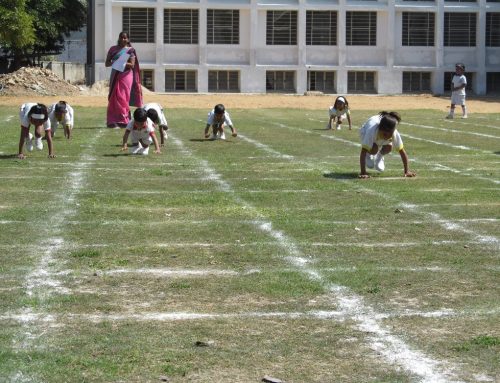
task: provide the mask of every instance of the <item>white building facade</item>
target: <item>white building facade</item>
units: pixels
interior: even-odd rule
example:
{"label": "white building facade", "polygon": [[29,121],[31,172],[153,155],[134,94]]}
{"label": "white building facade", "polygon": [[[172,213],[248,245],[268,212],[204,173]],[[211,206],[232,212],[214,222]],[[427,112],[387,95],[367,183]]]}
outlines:
{"label": "white building facade", "polygon": [[442,94],[448,91],[456,62],[465,63],[470,92],[481,95],[500,92],[500,0],[449,1],[445,0],[235,0],[95,0],[90,3],[93,26],[92,48],[95,81],[108,79],[110,70],[103,66],[108,48],[115,44],[121,31],[127,31],[138,54],[144,85],[157,92],[181,92],[302,93],[309,91],[344,94],[359,93],[397,94],[406,93],[424,93]]}

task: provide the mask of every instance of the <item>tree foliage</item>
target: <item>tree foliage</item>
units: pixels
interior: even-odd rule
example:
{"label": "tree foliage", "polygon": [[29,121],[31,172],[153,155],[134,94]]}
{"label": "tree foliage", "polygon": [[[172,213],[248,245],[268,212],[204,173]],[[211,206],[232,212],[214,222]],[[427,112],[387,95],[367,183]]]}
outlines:
{"label": "tree foliage", "polygon": [[[30,65],[43,56],[60,54],[64,46],[64,37],[69,36],[70,32],[79,30],[86,24],[86,16],[87,2],[80,0],[0,0],[0,19],[3,25],[9,25],[9,29],[13,28],[16,32],[9,31],[4,34],[0,33],[0,43],[6,56],[15,58],[11,70],[17,70],[19,66],[26,64]],[[10,13],[4,14],[3,8],[10,8]],[[3,17],[8,24],[3,23]]]}

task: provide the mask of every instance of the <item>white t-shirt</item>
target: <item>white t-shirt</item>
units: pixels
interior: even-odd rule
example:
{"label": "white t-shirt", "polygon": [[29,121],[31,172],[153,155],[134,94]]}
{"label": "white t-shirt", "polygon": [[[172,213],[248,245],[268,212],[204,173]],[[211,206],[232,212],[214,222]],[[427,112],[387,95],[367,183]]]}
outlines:
{"label": "white t-shirt", "polygon": [[[33,106],[38,105],[35,103],[26,103],[21,106],[19,115],[20,119],[21,126],[28,128],[29,128],[31,124],[30,119],[28,116],[28,114],[30,110]],[[51,126],[50,119],[46,119],[48,120],[44,122],[43,126],[45,131],[47,131],[51,130]]]}
{"label": "white t-shirt", "polygon": [[223,118],[219,121],[215,121],[215,114],[213,109],[210,113],[209,111],[207,122],[207,125],[213,126],[217,128],[222,124],[224,124],[228,126],[233,126],[233,124],[231,120],[228,112],[224,112]]}
{"label": "white t-shirt", "polygon": [[57,104],[56,102],[49,107],[49,118],[51,122],[51,126],[57,127],[60,122],[64,127],[64,125],[68,125],[73,126],[74,124],[74,111],[72,107],[68,104],[66,104],[66,112],[67,113],[63,114],[63,119],[60,121],[57,120],[55,112],[55,107]]}
{"label": "white t-shirt", "polygon": [[127,125],[126,130],[130,131],[130,135],[132,143],[137,143],[139,140],[148,141],[148,142],[155,133],[153,122],[148,118],[146,127],[142,129],[138,129],[134,127],[134,119],[131,119]]}
{"label": "white t-shirt", "polygon": [[147,111],[150,109],[152,109],[156,111],[158,115],[160,120],[160,124],[158,125],[163,125],[168,126],[168,124],[165,116],[163,112],[163,108],[157,103],[148,103],[143,106],[143,108]]}
{"label": "white t-shirt", "polygon": [[[463,75],[459,75],[455,74],[452,79],[452,84],[453,88],[458,87],[464,85],[468,84],[467,83],[466,77]],[[461,95],[461,96],[466,94],[465,89],[465,87],[462,88],[458,90],[453,90],[452,94],[453,93],[457,95]]]}
{"label": "white t-shirt", "polygon": [[384,139],[379,131],[379,127],[381,116],[379,115],[375,115],[368,119],[366,123],[362,127],[360,131],[361,143],[362,147],[368,151],[372,149],[374,142],[380,148],[385,145],[392,144],[394,149],[398,151],[403,150],[403,143],[399,132],[395,129],[392,137],[388,139]]}
{"label": "white t-shirt", "polygon": [[344,108],[343,110],[337,110],[334,106],[330,106],[329,111],[329,116],[332,117],[334,116],[337,117],[350,115],[350,112],[348,108]]}

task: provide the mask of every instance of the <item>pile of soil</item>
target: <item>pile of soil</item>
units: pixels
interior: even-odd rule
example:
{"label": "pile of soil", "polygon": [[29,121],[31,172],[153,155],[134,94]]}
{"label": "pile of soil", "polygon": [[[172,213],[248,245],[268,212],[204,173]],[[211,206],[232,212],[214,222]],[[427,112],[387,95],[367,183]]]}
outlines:
{"label": "pile of soil", "polygon": [[68,95],[76,95],[80,93],[80,88],[60,78],[50,70],[37,67],[23,67],[12,73],[0,75],[0,95],[11,96],[24,96],[41,95],[45,96]]}

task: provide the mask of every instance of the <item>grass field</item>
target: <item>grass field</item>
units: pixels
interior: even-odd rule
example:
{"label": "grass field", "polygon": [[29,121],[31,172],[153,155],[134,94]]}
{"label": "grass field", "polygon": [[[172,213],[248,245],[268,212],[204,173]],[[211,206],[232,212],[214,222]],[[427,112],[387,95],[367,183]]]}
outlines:
{"label": "grass field", "polygon": [[260,382],[265,375],[290,382],[500,382],[500,114],[470,114],[468,120],[445,121],[441,112],[427,110],[401,111],[403,119],[400,129],[416,178],[404,178],[399,154],[387,156],[385,172],[360,181],[358,129],[365,119],[379,111],[353,112],[354,130],[325,131],[327,112],[283,109],[229,110],[240,136],[223,141],[201,140],[207,110],[178,109],[166,111],[171,133],[162,154],[136,158],[119,152],[123,131],[104,129],[105,109],[75,107],[76,123],[71,142],[65,141],[59,129],[54,141],[57,158],[48,160],[46,150],[31,153],[25,161],[16,159],[19,131],[17,107],[0,107],[3,138],[0,144],[0,382]]}

